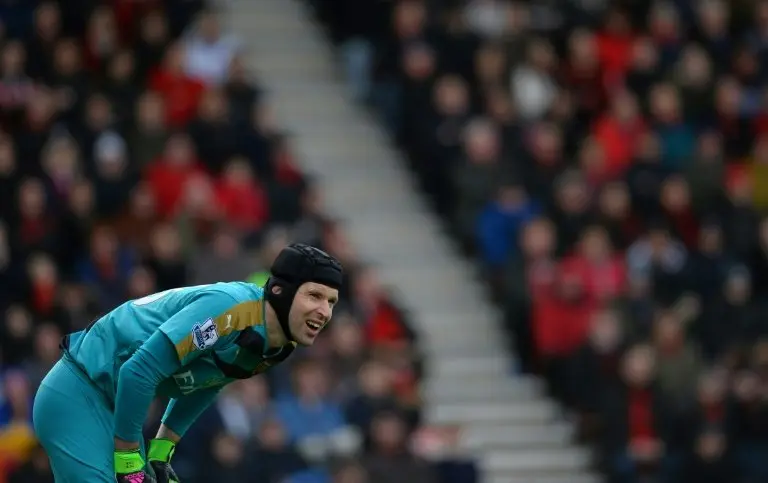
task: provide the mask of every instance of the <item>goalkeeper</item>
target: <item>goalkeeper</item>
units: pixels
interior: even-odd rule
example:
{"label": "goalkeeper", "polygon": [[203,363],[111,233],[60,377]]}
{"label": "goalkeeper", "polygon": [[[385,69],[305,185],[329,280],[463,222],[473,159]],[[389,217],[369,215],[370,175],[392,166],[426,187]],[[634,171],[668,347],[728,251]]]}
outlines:
{"label": "goalkeeper", "polygon": [[[179,481],[170,465],[176,444],[226,384],[261,373],[287,358],[297,345],[311,345],[331,317],[342,279],[342,268],[338,261],[320,250],[306,245],[295,244],[287,247],[276,258],[264,289],[245,282],[228,282],[174,289],[125,303],[94,322],[85,330],[68,335],[62,341],[63,355],[42,382],[35,399],[33,414],[35,432],[50,459],[56,483],[170,483]],[[142,443],[142,428],[154,396],[170,397],[159,431],[145,452]]]}

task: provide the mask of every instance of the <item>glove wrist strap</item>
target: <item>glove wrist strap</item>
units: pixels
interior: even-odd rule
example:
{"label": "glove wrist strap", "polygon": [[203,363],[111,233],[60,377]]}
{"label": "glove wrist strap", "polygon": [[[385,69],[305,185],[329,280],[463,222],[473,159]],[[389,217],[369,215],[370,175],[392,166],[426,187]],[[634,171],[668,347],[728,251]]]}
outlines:
{"label": "glove wrist strap", "polygon": [[148,450],[148,461],[159,461],[169,463],[175,451],[176,444],[172,441],[167,439],[151,439]]}
{"label": "glove wrist strap", "polygon": [[128,474],[138,472],[142,470],[144,466],[144,461],[141,455],[140,450],[136,449],[137,450],[125,451],[114,451],[114,460],[115,472],[118,474]]}

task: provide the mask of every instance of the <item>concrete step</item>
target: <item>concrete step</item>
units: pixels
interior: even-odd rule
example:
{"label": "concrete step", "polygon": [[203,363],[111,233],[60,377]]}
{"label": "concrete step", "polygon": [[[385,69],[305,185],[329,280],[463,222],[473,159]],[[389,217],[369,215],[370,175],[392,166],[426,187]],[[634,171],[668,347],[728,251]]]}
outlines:
{"label": "concrete step", "polygon": [[[369,156],[363,149],[350,147],[338,153],[330,152],[322,153],[330,158],[328,164],[335,164],[340,172],[335,181],[357,182],[357,184],[346,186],[350,192],[357,193],[362,188],[368,189],[368,196],[375,198],[382,202],[390,203],[402,200],[415,201],[420,199],[409,191],[414,187],[415,183],[412,177],[385,169],[371,169],[359,163],[359,158]],[[410,212],[402,212],[403,218],[411,218],[415,215],[428,216],[428,211],[414,213]],[[392,200],[391,193],[403,193]],[[430,223],[435,223],[435,220],[430,218]],[[377,177],[372,180],[372,176]]]}
{"label": "concrete step", "polygon": [[590,465],[593,457],[589,451],[579,448],[562,448],[558,449],[541,450],[537,449],[526,450],[522,449],[514,451],[493,449],[485,451],[482,457],[482,466],[491,472],[511,471],[523,474],[527,472],[532,474],[543,470],[547,473],[577,473]]}
{"label": "concrete step", "polygon": [[[433,310],[448,311],[459,308],[465,315],[473,303],[478,303],[477,308],[482,313],[487,313],[486,310],[490,310],[481,305],[485,294],[478,289],[470,289],[471,285],[467,285],[466,293],[459,293],[448,290],[448,283],[455,276],[448,270],[433,273],[425,278],[410,278],[406,277],[400,278],[390,269],[380,271],[380,279],[392,285],[393,289],[397,291],[397,295],[402,295],[409,303],[413,301],[415,310],[419,310],[419,315],[437,320],[442,316],[435,316],[427,310],[415,304],[420,303],[427,307],[432,307]],[[467,328],[472,328],[472,322],[470,318],[467,322]],[[488,334],[498,338],[499,333]],[[425,324],[433,326],[435,324]]]}
{"label": "concrete step", "polygon": [[[406,247],[411,246],[409,242],[416,245],[426,243],[437,234],[439,227],[420,224],[417,219],[404,219],[398,222],[390,219],[383,219],[378,226],[366,225],[360,225],[354,229],[358,236],[379,240],[384,244],[388,244],[392,248],[399,248],[399,252],[407,251]],[[403,267],[397,270],[403,273],[413,272],[414,268],[424,270],[426,278],[438,274],[444,275],[452,271],[447,267],[431,267],[425,264],[418,267]],[[418,276],[411,274],[411,280],[418,280]],[[396,250],[390,250],[390,255],[398,252]],[[396,267],[388,267],[388,270],[396,270]],[[436,279],[429,280],[434,284]]]}
{"label": "concrete step", "polygon": [[484,451],[489,448],[504,449],[514,451],[537,448],[549,449],[566,447],[572,442],[573,430],[571,425],[564,423],[551,423],[553,424],[529,426],[523,425],[480,425],[476,424],[468,427],[462,432],[461,441],[462,447],[475,452],[479,450]]}
{"label": "concrete step", "polygon": [[458,388],[451,390],[426,390],[422,391],[424,400],[429,403],[436,402],[455,404],[473,404],[486,402],[491,403],[522,402],[539,400],[542,396],[538,394],[530,392],[516,392],[504,384],[506,379],[496,381],[496,384],[494,388],[484,392],[480,392],[469,389],[464,389]]}
{"label": "concrete step", "polygon": [[[494,339],[480,335],[467,336],[466,338],[453,338],[449,337],[443,338],[434,337],[422,328],[417,326],[417,331],[424,336],[424,341],[421,343],[423,352],[430,357],[447,353],[459,355],[463,353],[470,354],[483,350],[488,353],[497,354],[503,354],[506,349],[503,341],[499,339]],[[425,339],[429,336],[429,340]]]}
{"label": "concrete step", "polygon": [[[444,331],[475,332],[490,328],[497,331],[499,319],[496,313],[491,310],[479,310],[475,313],[461,300],[454,300],[443,307],[437,308],[428,315],[421,318],[420,321],[426,327],[433,328],[436,332],[440,330]],[[451,357],[447,353],[444,357]]]}
{"label": "concrete step", "polygon": [[479,377],[498,376],[503,382],[510,371],[510,359],[504,355],[480,357],[453,357],[447,354],[446,356],[433,358],[428,365],[431,377],[451,376],[464,379],[469,380],[473,377]]}
{"label": "concrete step", "polygon": [[466,424],[485,423],[496,423],[501,424],[508,423],[533,425],[553,422],[559,413],[555,404],[550,401],[543,400],[527,402],[523,401],[503,403],[469,403],[450,404],[437,402],[431,407],[426,409],[427,420],[436,424],[451,424],[462,423]]}
{"label": "concrete step", "polygon": [[503,383],[499,384],[499,378],[490,376],[466,378],[453,375],[439,376],[431,374],[429,379],[423,385],[425,391],[441,396],[448,396],[466,391],[478,394],[488,394],[490,398],[495,394],[509,395],[542,396],[544,388],[543,382],[538,378],[526,376],[504,377]]}
{"label": "concrete step", "polygon": [[587,474],[562,474],[558,475],[536,474],[521,474],[513,472],[503,472],[499,473],[485,473],[483,480],[484,483],[604,483],[605,479],[598,475],[586,473]]}
{"label": "concrete step", "polygon": [[[514,354],[509,354],[504,341],[499,339],[491,346],[463,345],[455,346],[447,352],[459,357],[476,357],[489,354],[506,355],[510,356],[510,369],[507,381],[513,380],[517,377],[516,372],[518,362]],[[426,359],[430,359],[433,357],[439,357],[445,354],[446,350],[436,347],[423,344],[421,351]],[[424,332],[420,330],[416,331],[420,334]]]}

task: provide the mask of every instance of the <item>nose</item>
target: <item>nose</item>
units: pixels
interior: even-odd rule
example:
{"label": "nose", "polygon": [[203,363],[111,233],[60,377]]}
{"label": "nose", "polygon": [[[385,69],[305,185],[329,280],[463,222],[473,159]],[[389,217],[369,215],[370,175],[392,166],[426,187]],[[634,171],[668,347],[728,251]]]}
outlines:
{"label": "nose", "polygon": [[330,304],[326,301],[324,301],[318,306],[317,311],[318,315],[321,317],[324,322],[327,322],[331,315],[331,309]]}

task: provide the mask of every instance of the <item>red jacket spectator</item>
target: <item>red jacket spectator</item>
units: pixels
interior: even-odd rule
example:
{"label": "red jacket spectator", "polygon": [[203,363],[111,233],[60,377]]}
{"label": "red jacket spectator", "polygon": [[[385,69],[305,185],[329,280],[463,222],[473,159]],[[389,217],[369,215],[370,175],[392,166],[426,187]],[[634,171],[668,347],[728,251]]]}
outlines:
{"label": "red jacket spectator", "polygon": [[176,213],[183,198],[187,183],[195,177],[200,176],[206,177],[208,176],[194,156],[191,142],[186,135],[177,135],[169,139],[162,157],[151,164],[146,173],[146,178],[155,199],[157,213],[162,217],[170,217]]}
{"label": "red jacket spectator", "polygon": [[245,231],[255,231],[261,228],[268,218],[269,214],[267,196],[262,186],[254,179],[252,171],[247,161],[239,158],[232,161],[226,169],[222,179],[218,182],[217,193],[218,201],[228,222],[238,229]]}
{"label": "red jacket spectator", "polygon": [[407,338],[406,331],[401,321],[399,311],[385,300],[380,300],[376,305],[373,312],[369,315],[367,323],[367,332],[368,340],[374,345],[386,343],[400,342]]}
{"label": "red jacket spectator", "polygon": [[597,35],[597,40],[599,56],[606,76],[605,79],[610,85],[622,78],[629,66],[634,39],[629,20],[623,12],[616,10],[609,14],[605,29]]}
{"label": "red jacket spectator", "polygon": [[578,280],[590,302],[596,304],[607,301],[623,294],[626,281],[626,267],[623,257],[614,255],[611,248],[609,235],[603,227],[593,227],[587,229],[582,236],[579,249],[576,253],[561,262],[561,269],[566,276],[571,276]]}
{"label": "red jacket spectator", "polygon": [[608,234],[602,227],[587,228],[581,240],[579,250],[571,256],[564,259],[559,266],[536,266],[529,274],[529,280],[533,302],[533,311],[534,339],[541,355],[550,356],[560,356],[570,354],[585,341],[589,331],[590,321],[595,310],[609,300],[623,293],[625,288],[626,272],[623,258],[613,255]]}
{"label": "red jacket spectator", "polygon": [[620,257],[612,257],[601,262],[594,262],[581,255],[577,255],[563,261],[563,270],[570,275],[578,279],[582,285],[588,298],[596,303],[608,300],[623,293],[626,279],[626,271],[624,260]]}
{"label": "red jacket spectator", "polygon": [[196,115],[198,105],[205,90],[204,84],[186,75],[183,69],[183,55],[182,48],[179,44],[169,47],[162,65],[151,74],[149,84],[150,88],[164,96],[166,109],[166,119],[169,126],[175,127],[184,125]]}
{"label": "red jacket spectator", "polygon": [[[531,311],[533,339],[539,357],[544,359],[561,357],[571,355],[585,340],[589,330],[589,323],[593,310],[593,305],[584,293],[578,278],[571,276],[559,278],[547,288],[539,287],[540,292],[533,297]],[[530,280],[534,284],[542,281]]]}
{"label": "red jacket spectator", "polygon": [[386,294],[379,285],[378,281],[369,269],[363,268],[357,271],[353,280],[353,296],[361,317],[365,322],[365,329],[368,342],[373,345],[402,342],[408,340],[410,334],[403,323],[402,314],[388,299]]}
{"label": "red jacket spectator", "polygon": [[639,114],[636,99],[629,92],[623,91],[613,97],[610,112],[598,119],[593,130],[594,136],[603,149],[605,157],[605,170],[607,175],[618,176],[623,174],[631,162],[637,146],[647,131],[646,124]]}

